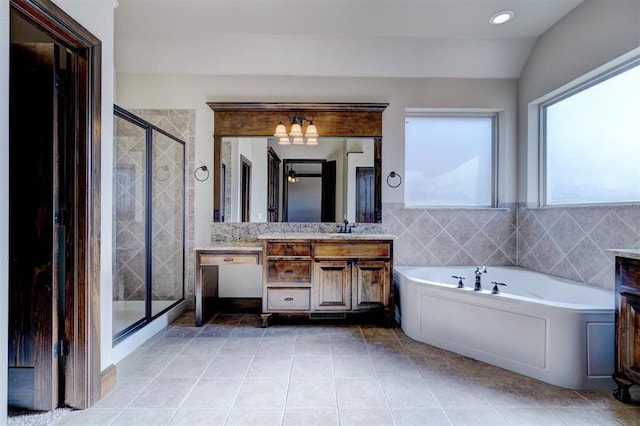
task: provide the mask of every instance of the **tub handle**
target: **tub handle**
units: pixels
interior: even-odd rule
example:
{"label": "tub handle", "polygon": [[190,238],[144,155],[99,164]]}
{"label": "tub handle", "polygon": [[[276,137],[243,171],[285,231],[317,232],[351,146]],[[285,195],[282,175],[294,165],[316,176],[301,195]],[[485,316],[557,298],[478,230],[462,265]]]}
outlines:
{"label": "tub handle", "polygon": [[499,294],[499,290],[498,286],[507,286],[507,284],[500,282],[496,282],[494,281],[490,283],[494,285],[492,292],[492,294]]}
{"label": "tub handle", "polygon": [[463,280],[467,278],[460,276],[453,276],[451,277],[459,280],[457,286],[457,288],[464,288],[464,285],[462,281]]}

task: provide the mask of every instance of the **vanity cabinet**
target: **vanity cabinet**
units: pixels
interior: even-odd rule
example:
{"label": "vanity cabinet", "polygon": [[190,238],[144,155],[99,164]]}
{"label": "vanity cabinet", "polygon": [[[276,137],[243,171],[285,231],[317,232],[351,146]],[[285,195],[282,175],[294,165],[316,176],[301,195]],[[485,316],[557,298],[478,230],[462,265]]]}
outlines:
{"label": "vanity cabinet", "polygon": [[616,329],[615,335],[616,343],[616,366],[613,378],[618,387],[614,390],[613,395],[621,401],[627,403],[631,402],[630,387],[635,384],[640,384],[640,251],[637,258],[616,256],[615,282],[616,312]]}
{"label": "vanity cabinet", "polygon": [[378,311],[390,314],[392,257],[393,251],[393,237],[389,236],[374,237],[370,236],[327,236],[312,234],[308,239],[291,240],[298,237],[264,237],[264,250],[266,258],[263,269],[263,319],[274,313],[328,314]]}

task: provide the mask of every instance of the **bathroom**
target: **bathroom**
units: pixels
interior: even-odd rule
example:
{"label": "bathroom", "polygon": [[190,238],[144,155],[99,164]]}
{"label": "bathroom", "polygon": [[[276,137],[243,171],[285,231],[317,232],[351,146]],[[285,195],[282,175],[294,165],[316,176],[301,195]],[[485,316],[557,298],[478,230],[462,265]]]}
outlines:
{"label": "bathroom", "polygon": [[[440,74],[415,56],[405,59],[417,68],[415,76],[407,69],[391,77],[377,70],[378,64],[365,55],[376,52],[370,43],[349,53],[336,48],[338,39],[326,39],[322,42],[340,52],[334,61],[301,73],[299,64],[308,61],[304,37],[295,41],[289,76],[256,65],[261,59],[243,57],[246,61],[211,74],[207,72],[257,39],[240,37],[232,51],[221,49],[221,58],[202,48],[201,66],[196,67],[178,54],[165,62],[161,48],[180,44],[158,35],[145,46],[140,37],[124,51],[118,33],[126,24],[135,37],[135,25],[118,16],[132,3],[122,0],[114,11],[112,1],[98,2],[111,22],[100,22],[73,0],[56,2],[103,40],[103,163],[111,164],[112,117],[107,112],[114,103],[151,120],[162,120],[162,115],[178,117],[186,144],[186,182],[185,297],[187,310],[193,309],[194,288],[193,247],[211,245],[217,224],[213,224],[213,178],[201,182],[191,177],[198,166],[213,167],[213,142],[214,115],[207,102],[271,101],[276,102],[380,102],[389,103],[382,116],[382,181],[394,170],[404,178],[398,189],[382,184],[382,233],[395,235],[393,265],[515,265],[613,290],[614,261],[607,248],[640,248],[640,209],[637,205],[540,207],[537,131],[537,105],[572,84],[639,56],[640,36],[640,12],[636,1],[622,2],[614,7],[597,1],[569,2],[574,8],[538,38],[530,37],[527,57],[515,49],[488,54],[471,76],[463,59],[447,56],[447,65],[458,65],[456,73]],[[405,125],[408,111],[487,111],[497,115],[496,205],[485,208],[423,208],[405,205]],[[146,327],[135,337],[112,348],[111,286],[112,274],[110,268],[101,269],[101,371],[119,362],[154,335],[166,331],[168,316]],[[112,170],[103,166],[103,205],[111,206]],[[111,212],[104,210],[101,234],[112,235]],[[518,57],[498,73],[488,62],[499,62],[508,55]],[[104,265],[112,265],[110,242],[106,241],[102,253]],[[204,36],[198,44],[219,43]],[[243,235],[243,225],[238,223],[236,235]],[[369,337],[372,342],[395,340]],[[609,404],[598,399],[599,409]],[[321,329],[317,332],[331,334],[331,330]],[[430,77],[419,76],[428,69]]]}

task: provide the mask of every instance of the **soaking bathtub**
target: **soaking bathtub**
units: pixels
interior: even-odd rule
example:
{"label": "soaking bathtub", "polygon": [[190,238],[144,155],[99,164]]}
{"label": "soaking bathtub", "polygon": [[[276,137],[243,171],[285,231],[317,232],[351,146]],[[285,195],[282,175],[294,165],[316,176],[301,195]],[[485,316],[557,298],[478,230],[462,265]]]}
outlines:
{"label": "soaking bathtub", "polygon": [[[610,388],[614,386],[611,376],[614,370],[614,292],[516,267],[487,266],[487,272],[481,275],[483,291],[474,291],[475,267],[423,267],[399,266],[394,268],[394,280],[399,321],[404,332],[413,339],[543,381],[555,385],[576,390]],[[499,294],[492,294],[492,281],[507,283],[506,287],[501,286]],[[465,276],[464,288],[457,288],[458,279],[451,276]]]}

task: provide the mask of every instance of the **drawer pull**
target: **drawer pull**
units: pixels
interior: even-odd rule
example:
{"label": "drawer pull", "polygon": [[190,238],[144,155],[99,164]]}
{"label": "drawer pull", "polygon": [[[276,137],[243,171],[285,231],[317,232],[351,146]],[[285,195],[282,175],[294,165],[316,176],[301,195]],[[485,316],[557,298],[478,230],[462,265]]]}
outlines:
{"label": "drawer pull", "polygon": [[224,262],[233,262],[234,260],[234,258],[224,258]]}
{"label": "drawer pull", "polygon": [[287,301],[294,301],[294,298],[292,297],[286,297],[282,300]]}
{"label": "drawer pull", "polygon": [[292,269],[289,269],[282,271],[287,274],[293,274],[295,271]]}

